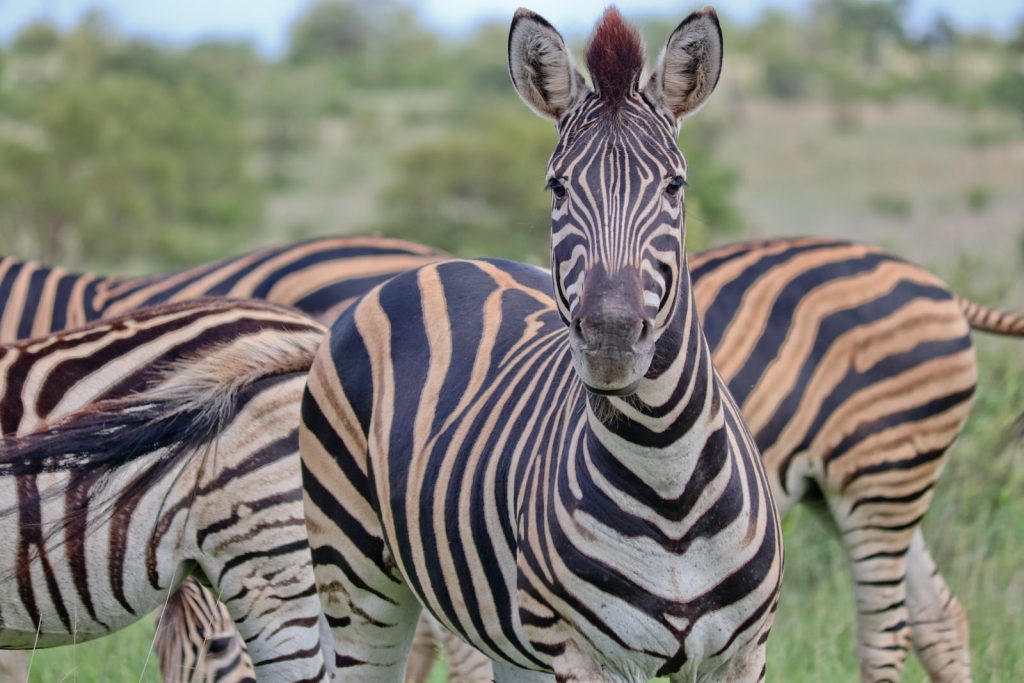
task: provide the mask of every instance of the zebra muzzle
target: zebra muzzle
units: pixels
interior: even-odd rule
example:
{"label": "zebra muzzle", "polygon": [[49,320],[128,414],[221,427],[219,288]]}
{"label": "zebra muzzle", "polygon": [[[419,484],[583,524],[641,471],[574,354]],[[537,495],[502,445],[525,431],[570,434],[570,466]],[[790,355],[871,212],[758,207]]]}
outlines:
{"label": "zebra muzzle", "polygon": [[606,395],[628,395],[634,393],[650,366],[654,356],[653,322],[632,312],[624,310],[611,300],[608,305],[600,306],[598,310],[574,319],[569,330],[575,370],[583,383],[591,392]]}

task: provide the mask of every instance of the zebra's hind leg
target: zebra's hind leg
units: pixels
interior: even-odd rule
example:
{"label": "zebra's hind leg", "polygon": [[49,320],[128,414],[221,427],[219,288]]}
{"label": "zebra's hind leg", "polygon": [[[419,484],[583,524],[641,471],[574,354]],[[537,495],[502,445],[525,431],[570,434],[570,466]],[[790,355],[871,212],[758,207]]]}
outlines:
{"label": "zebra's hind leg", "polygon": [[556,683],[556,677],[552,674],[550,674],[522,669],[503,663],[493,662],[494,679],[494,683]]}
{"label": "zebra's hind leg", "polygon": [[494,679],[491,660],[485,655],[442,626],[432,615],[424,611],[416,630],[406,676],[405,683],[425,683],[437,658],[438,651],[444,652],[449,683],[491,683]]}
{"label": "zebra's hind leg", "polygon": [[27,680],[27,663],[28,655],[25,651],[4,650],[0,652],[0,681],[13,681],[18,682]]}
{"label": "zebra's hind leg", "polygon": [[[760,683],[764,681],[766,676],[766,648],[767,632],[759,638],[759,643],[751,649],[745,657],[737,658],[735,662],[728,666],[724,670],[716,671],[704,680],[725,683]],[[674,683],[680,679],[669,679]]]}
{"label": "zebra's hind leg", "polygon": [[908,555],[907,578],[907,599],[910,616],[911,638],[917,656],[933,681],[945,683],[965,683],[971,681],[968,619],[963,608],[937,569],[924,541],[923,535],[919,528],[912,537]]}
{"label": "zebra's hind leg", "polygon": [[872,505],[859,506],[848,497],[833,505],[854,508],[845,515],[833,512],[852,574],[857,621],[857,647],[863,681],[871,683],[896,682],[900,680],[910,643],[910,633],[906,591],[907,554],[911,536],[917,524],[916,519],[909,523],[899,515],[891,516],[881,511],[868,512]]}
{"label": "zebra's hind leg", "polygon": [[408,658],[422,607],[393,566],[387,561],[379,565],[370,557],[355,552],[336,554],[333,548],[313,547],[313,554],[321,560],[315,566],[317,589],[326,620],[331,627],[335,664],[335,680],[365,683],[401,683],[405,680]]}
{"label": "zebra's hind leg", "polygon": [[[425,611],[417,626],[408,662],[405,683],[425,683],[437,658],[438,650],[440,643],[434,635],[429,615]],[[449,681],[451,677],[449,672]]]}
{"label": "zebra's hind leg", "polygon": [[431,628],[436,639],[440,642],[448,663],[449,683],[489,683],[494,679],[494,675],[491,661],[488,657],[439,624],[436,620],[430,618]]}

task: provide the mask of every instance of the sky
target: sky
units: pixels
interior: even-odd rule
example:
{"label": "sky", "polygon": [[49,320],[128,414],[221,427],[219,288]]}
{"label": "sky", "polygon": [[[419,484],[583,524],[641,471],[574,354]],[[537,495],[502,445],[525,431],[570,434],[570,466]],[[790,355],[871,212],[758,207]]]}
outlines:
{"label": "sky", "polygon": [[[126,33],[178,44],[211,38],[249,39],[268,55],[280,55],[285,48],[288,28],[292,21],[308,4],[310,0],[0,0],[0,41],[6,41],[30,20],[46,17],[64,27],[71,25],[89,8],[100,8],[113,18],[117,27]],[[507,21],[521,3],[544,16],[565,33],[585,32],[597,18],[608,0],[413,0],[425,22],[444,32],[458,35],[489,19]],[[926,26],[940,10],[962,28],[986,28],[1001,34],[1008,33],[1024,16],[1024,3],[1018,0],[910,0],[910,23],[912,28]],[[683,17],[687,11],[704,4],[703,0],[618,0],[616,4],[629,19],[649,15]],[[709,0],[722,13],[735,20],[748,21],[756,18],[767,6],[796,10],[807,7],[811,0]]]}

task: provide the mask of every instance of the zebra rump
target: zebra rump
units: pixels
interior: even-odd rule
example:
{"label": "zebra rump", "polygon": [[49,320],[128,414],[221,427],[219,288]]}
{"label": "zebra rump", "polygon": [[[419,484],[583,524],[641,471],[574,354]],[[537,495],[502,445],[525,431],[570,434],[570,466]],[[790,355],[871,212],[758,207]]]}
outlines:
{"label": "zebra rump", "polygon": [[[272,384],[288,379],[289,375],[279,375],[250,384],[220,400],[217,411],[194,401],[146,395],[102,402],[42,430],[25,436],[8,438],[0,442],[0,476],[34,476],[45,473],[69,472],[70,480],[67,485],[55,484],[41,490],[33,490],[18,504],[0,510],[0,516],[12,514],[25,504],[42,504],[72,489],[81,493],[75,508],[67,510],[62,525],[51,525],[43,538],[47,542],[83,523],[85,517],[106,521],[118,504],[136,495],[136,491],[148,489],[183,465],[183,458],[204,457],[214,452],[217,436],[249,399]],[[119,470],[145,457],[151,460],[132,480],[130,486],[113,488],[109,484]]]}

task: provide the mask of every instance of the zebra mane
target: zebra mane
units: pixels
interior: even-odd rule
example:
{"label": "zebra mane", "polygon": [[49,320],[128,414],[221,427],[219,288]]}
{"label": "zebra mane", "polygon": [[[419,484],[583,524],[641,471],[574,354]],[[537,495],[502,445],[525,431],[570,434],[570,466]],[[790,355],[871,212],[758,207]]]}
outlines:
{"label": "zebra mane", "polygon": [[620,103],[632,92],[638,90],[640,78],[645,66],[645,50],[642,38],[636,29],[628,24],[615,7],[611,6],[606,9],[591,38],[586,53],[586,62],[595,88],[603,101],[613,105]]}
{"label": "zebra mane", "polygon": [[[160,371],[164,381],[145,391],[125,397],[99,401],[37,431],[0,440],[0,476],[26,477],[48,473],[68,473],[70,480],[32,491],[14,504],[0,509],[0,517],[15,514],[23,505],[41,504],[67,493],[69,498],[64,517],[46,532],[43,541],[46,548],[64,530],[88,517],[90,524],[109,519],[119,500],[136,497],[167,475],[178,476],[192,459],[203,456],[216,446],[218,436],[252,396],[267,385],[308,371],[324,334],[322,328],[311,322],[310,329],[282,334],[278,331],[265,331],[220,345],[201,357],[169,363]],[[145,458],[152,459],[124,484],[114,486],[119,469]]]}

